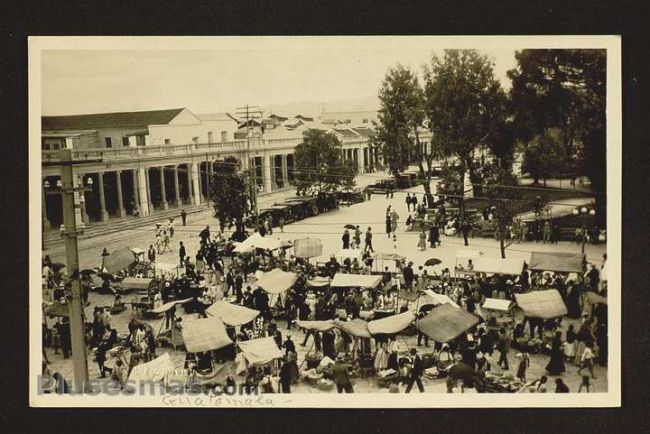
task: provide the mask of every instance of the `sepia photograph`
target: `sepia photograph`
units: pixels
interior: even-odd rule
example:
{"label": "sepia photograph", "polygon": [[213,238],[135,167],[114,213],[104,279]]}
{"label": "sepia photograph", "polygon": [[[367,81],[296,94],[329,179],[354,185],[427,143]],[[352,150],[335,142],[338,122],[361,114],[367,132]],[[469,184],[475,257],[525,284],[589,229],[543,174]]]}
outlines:
{"label": "sepia photograph", "polygon": [[621,401],[621,175],[622,135],[620,38],[616,36],[400,36],[240,37],[29,37],[30,405],[38,407],[367,407],[371,408],[506,407],[617,407]]}

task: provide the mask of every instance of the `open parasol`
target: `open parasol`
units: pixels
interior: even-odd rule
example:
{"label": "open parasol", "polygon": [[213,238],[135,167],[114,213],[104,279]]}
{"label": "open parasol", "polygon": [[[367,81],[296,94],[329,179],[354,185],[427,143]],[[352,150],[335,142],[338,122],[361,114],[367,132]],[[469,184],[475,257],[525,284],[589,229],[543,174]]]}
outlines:
{"label": "open parasol", "polygon": [[430,258],[423,264],[426,266],[435,266],[440,264],[443,262],[439,259],[435,258]]}
{"label": "open parasol", "polygon": [[343,227],[346,229],[355,230],[356,228],[356,226],[351,224],[347,224]]}
{"label": "open parasol", "polygon": [[97,273],[97,276],[104,280],[113,281],[115,281],[115,277],[110,273],[104,272],[99,272],[101,273]]}
{"label": "open parasol", "polygon": [[93,274],[97,274],[97,271],[94,269],[82,269],[81,271],[80,269],[80,274],[83,275],[88,276]]}
{"label": "open parasol", "polygon": [[55,272],[57,272],[66,267],[66,265],[62,263],[58,262],[54,263],[52,263],[50,267]]}

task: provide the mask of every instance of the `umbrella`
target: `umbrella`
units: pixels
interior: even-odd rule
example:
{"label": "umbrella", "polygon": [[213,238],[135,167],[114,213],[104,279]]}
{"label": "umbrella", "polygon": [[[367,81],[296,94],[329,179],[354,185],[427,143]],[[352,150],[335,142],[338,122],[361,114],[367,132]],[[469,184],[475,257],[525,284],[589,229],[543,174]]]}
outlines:
{"label": "umbrella", "polygon": [[427,260],[424,265],[427,266],[433,266],[441,264],[443,262],[439,259],[435,258],[431,258]]}
{"label": "umbrella", "polygon": [[66,265],[62,263],[58,262],[56,263],[52,263],[51,265],[51,269],[55,272],[57,272],[66,267]]}
{"label": "umbrella", "polygon": [[351,224],[346,224],[344,227],[344,228],[354,230],[356,229],[356,226]]}
{"label": "umbrella", "polygon": [[82,269],[80,272],[80,274],[84,275],[88,275],[97,274],[97,271],[93,269]]}
{"label": "umbrella", "polygon": [[97,273],[98,277],[99,277],[104,280],[113,281],[115,281],[115,277],[110,273],[104,272],[100,272],[102,273]]}

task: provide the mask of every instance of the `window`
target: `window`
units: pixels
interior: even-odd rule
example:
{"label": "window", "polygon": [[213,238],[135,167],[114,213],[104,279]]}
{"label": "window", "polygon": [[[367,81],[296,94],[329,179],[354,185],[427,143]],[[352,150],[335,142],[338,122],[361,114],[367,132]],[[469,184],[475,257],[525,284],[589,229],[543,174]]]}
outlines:
{"label": "window", "polygon": [[164,139],[164,143],[165,145],[169,145],[171,142],[169,138],[165,138],[167,139]]}
{"label": "window", "polygon": [[106,148],[112,148],[112,139],[109,137],[105,137],[105,142]]}
{"label": "window", "polygon": [[136,137],[136,145],[139,146],[145,146],[145,136],[143,135],[139,135],[137,136]]}
{"label": "window", "polygon": [[128,147],[129,145],[129,138],[127,136],[123,136],[125,137],[122,137],[122,144],[124,147]]}
{"label": "window", "polygon": [[369,120],[367,119],[363,119],[362,122],[363,124],[367,124]]}
{"label": "window", "polygon": [[208,133],[208,142],[209,144],[213,143],[213,133],[214,132],[210,131]]}

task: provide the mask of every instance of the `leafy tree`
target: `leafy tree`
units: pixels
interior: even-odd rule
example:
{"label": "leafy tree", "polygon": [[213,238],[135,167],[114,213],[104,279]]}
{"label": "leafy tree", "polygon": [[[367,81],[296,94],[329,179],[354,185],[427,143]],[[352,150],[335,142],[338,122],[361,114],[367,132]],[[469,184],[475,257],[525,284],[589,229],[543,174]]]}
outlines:
{"label": "leafy tree", "polygon": [[306,130],[303,136],[303,141],[295,148],[294,155],[295,167],[294,172],[298,190],[303,191],[310,187],[315,187],[327,189],[338,186],[353,186],[356,168],[353,162],[343,161],[342,152],[342,143],[334,134],[319,130]]}
{"label": "leafy tree", "polygon": [[211,182],[210,191],[211,199],[214,204],[214,216],[218,218],[222,229],[225,227],[231,228],[234,224],[237,233],[244,233],[244,219],[251,211],[251,189],[248,177],[243,173],[238,173],[238,167],[239,163],[237,159],[233,157],[227,157],[225,161],[216,163]]}
{"label": "leafy tree", "polygon": [[[506,114],[506,96],[494,74],[493,63],[487,56],[479,54],[476,50],[445,50],[443,58],[432,56],[431,64],[425,68],[425,86],[426,110],[430,129],[433,135],[432,141],[439,147],[445,156],[458,159],[460,166],[460,178],[463,179],[466,171],[470,169],[470,162],[474,150],[481,144],[487,145],[498,136],[498,129]],[[461,212],[464,216],[464,200],[461,198]]]}
{"label": "leafy tree", "polygon": [[410,164],[414,162],[418,164],[421,178],[427,180],[424,185],[426,194],[430,194],[430,185],[423,164],[423,158],[427,161],[430,170],[432,156],[425,156],[419,134],[425,119],[425,106],[424,91],[420,85],[417,76],[408,68],[398,64],[396,67],[389,69],[382,83],[379,93],[380,108],[378,114],[378,120],[375,124],[376,135],[374,137],[374,142],[381,150],[390,173],[396,175],[406,170]]}
{"label": "leafy tree", "polygon": [[[597,207],[602,211],[597,214],[604,222],[605,213],[606,167],[606,134],[605,119],[606,97],[606,51],[593,49],[554,49],[540,50],[522,50],[516,53],[517,67],[507,73],[513,83],[511,94],[514,113],[514,121],[518,136],[526,142],[550,128],[557,127],[562,133],[566,156],[573,159],[574,166],[582,169],[591,182],[595,192]],[[581,144],[583,149],[577,149]]]}
{"label": "leafy tree", "polygon": [[566,162],[565,147],[562,141],[561,132],[557,129],[547,129],[541,134],[536,136],[529,142],[524,151],[522,167],[524,171],[529,173],[535,184],[539,184],[540,179],[544,179],[544,186],[546,186],[546,179],[557,175],[564,172],[567,166]]}

